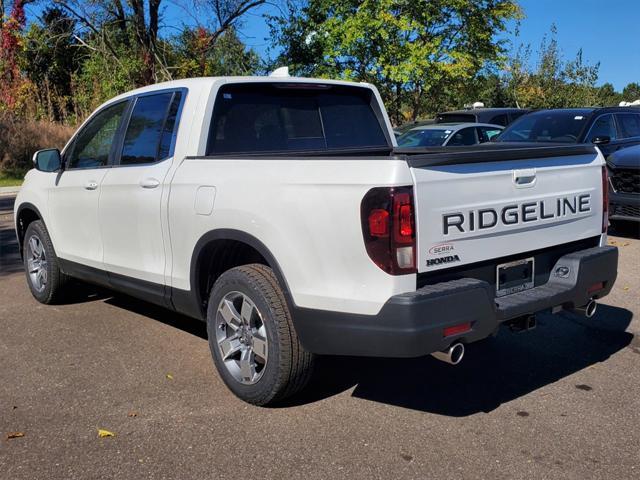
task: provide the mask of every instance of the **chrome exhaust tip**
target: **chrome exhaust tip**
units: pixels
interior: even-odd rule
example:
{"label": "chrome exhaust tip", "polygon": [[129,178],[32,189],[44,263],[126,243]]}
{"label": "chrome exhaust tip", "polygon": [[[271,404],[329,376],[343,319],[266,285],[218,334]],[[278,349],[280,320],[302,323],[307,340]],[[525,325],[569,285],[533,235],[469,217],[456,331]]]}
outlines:
{"label": "chrome exhaust tip", "polygon": [[439,360],[452,365],[456,365],[460,363],[464,356],[465,348],[463,344],[458,342],[450,346],[447,350],[430,353],[433,357]]}
{"label": "chrome exhaust tip", "polygon": [[597,310],[597,303],[596,301],[592,299],[585,305],[581,307],[578,307],[574,309],[575,312],[583,315],[588,318],[592,318],[595,314]]}

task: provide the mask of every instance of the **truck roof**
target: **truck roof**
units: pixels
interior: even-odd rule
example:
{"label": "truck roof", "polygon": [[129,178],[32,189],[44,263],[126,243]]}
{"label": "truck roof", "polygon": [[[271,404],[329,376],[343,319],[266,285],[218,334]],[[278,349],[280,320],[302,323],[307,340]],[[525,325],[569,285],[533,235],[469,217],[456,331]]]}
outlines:
{"label": "truck roof", "polygon": [[300,77],[280,76],[220,76],[218,77],[203,77],[189,78],[162,82],[128,91],[120,95],[109,100],[105,103],[110,103],[116,100],[128,97],[132,95],[166,89],[184,88],[201,89],[205,88],[209,89],[217,83],[306,83],[333,85],[358,86],[366,88],[372,88],[372,85],[364,82],[354,82],[350,81]]}

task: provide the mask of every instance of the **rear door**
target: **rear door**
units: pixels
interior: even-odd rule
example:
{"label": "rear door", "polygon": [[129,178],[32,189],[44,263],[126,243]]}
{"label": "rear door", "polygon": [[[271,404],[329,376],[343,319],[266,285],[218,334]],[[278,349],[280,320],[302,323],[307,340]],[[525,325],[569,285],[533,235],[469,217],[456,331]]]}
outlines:
{"label": "rear door", "polygon": [[107,271],[157,284],[164,285],[165,255],[163,226],[166,222],[162,215],[161,203],[168,193],[166,178],[172,162],[181,103],[184,95],[184,91],[163,91],[141,95],[136,98],[120,144],[116,164],[108,172],[103,182],[99,206],[102,238],[104,246],[104,266]]}
{"label": "rear door", "polygon": [[[455,267],[540,249],[599,235],[602,228],[602,157],[595,152],[535,159],[535,149],[531,149],[531,159],[459,163],[453,160],[441,165],[412,167],[415,185],[418,272],[424,272]],[[477,155],[489,160],[496,153],[486,151],[464,155]]]}

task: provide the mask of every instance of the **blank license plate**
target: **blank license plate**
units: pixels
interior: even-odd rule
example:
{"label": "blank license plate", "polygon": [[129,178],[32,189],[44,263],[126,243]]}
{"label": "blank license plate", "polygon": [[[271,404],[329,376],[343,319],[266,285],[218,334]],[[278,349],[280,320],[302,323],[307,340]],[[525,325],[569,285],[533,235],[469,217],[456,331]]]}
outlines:
{"label": "blank license plate", "polygon": [[496,296],[499,297],[517,293],[534,287],[534,258],[525,259],[498,265],[496,273]]}

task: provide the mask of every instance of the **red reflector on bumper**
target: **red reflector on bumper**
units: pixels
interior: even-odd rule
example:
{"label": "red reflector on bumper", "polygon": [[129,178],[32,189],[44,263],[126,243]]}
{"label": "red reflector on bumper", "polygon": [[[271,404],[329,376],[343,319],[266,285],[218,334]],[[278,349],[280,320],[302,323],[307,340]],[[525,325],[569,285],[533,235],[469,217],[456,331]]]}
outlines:
{"label": "red reflector on bumper", "polygon": [[471,330],[472,322],[468,322],[461,324],[445,328],[444,327],[443,333],[443,337],[447,337],[467,332]]}
{"label": "red reflector on bumper", "polygon": [[590,286],[588,290],[588,294],[590,294],[598,291],[603,289],[604,288],[604,284],[603,282],[599,282]]}

